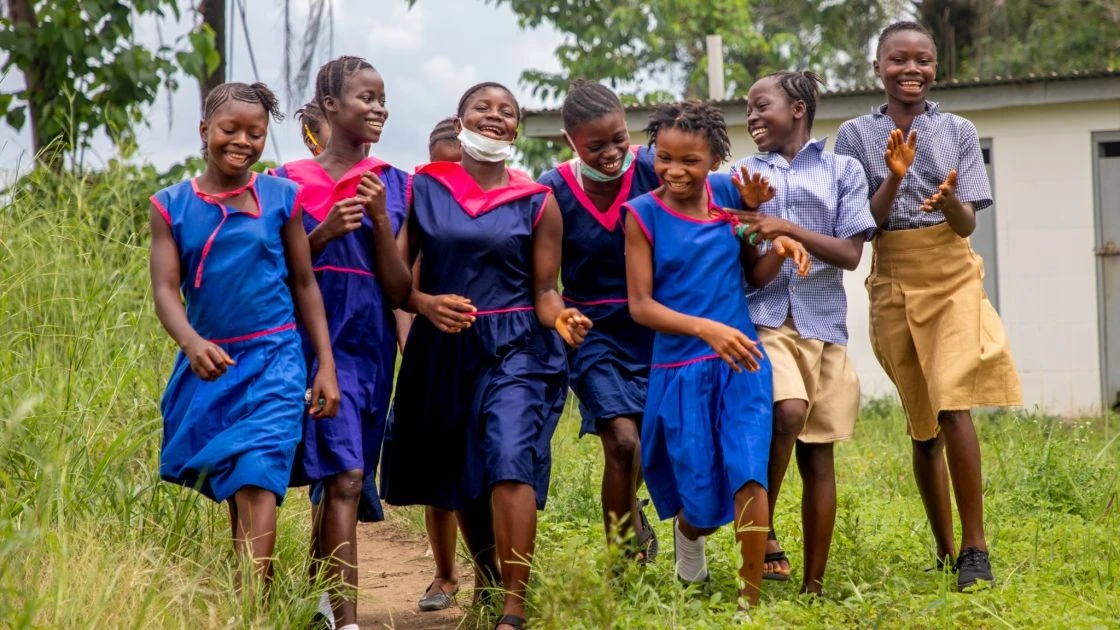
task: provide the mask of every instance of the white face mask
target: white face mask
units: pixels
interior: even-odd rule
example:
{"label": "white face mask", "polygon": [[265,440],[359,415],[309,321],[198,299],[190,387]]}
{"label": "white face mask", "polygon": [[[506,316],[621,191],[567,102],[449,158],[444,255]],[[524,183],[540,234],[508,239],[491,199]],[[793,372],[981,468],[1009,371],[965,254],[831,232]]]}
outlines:
{"label": "white face mask", "polygon": [[463,151],[476,160],[484,162],[504,162],[512,157],[512,141],[499,140],[487,137],[461,126],[461,130],[458,136]]}

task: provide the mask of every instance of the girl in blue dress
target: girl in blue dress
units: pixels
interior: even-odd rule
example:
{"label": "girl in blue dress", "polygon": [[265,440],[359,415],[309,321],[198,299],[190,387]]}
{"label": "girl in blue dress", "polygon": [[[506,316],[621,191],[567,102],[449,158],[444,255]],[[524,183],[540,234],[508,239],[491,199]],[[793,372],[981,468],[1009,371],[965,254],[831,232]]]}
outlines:
{"label": "girl in blue dress", "polygon": [[498,574],[506,592],[499,628],[520,628],[524,623],[524,598],[536,533],[536,510],[545,507],[551,467],[550,443],[568,392],[562,339],[540,323],[579,317],[576,311],[566,310],[556,289],[560,250],[541,247],[562,229],[559,210],[548,188],[507,167],[521,112],[513,95],[501,84],[483,83],[468,89],[458,105],[462,162],[436,162],[419,168],[414,178],[405,257],[409,264],[421,255],[419,283],[409,296],[408,308],[416,312],[401,364],[393,412],[386,435],[382,469],[383,499],[395,505],[422,504],[462,512],[462,532],[476,564],[476,599]]}
{"label": "girl in blue dress", "polygon": [[[329,420],[307,417],[292,484],[314,483],[313,496],[321,504],[312,529],[314,559],[324,562],[328,573],[355,590],[333,595],[334,616],[341,627],[356,623],[357,552],[356,525],[364,478],[377,468],[396,361],[396,324],[391,308],[404,301],[412,278],[400,255],[395,239],[407,212],[409,174],[367,155],[367,147],[379,140],[386,117],[384,80],[369,63],[355,57],[342,57],[324,65],[316,77],[316,98],[330,128],[329,141],[317,157],[284,164],[276,173],[301,184],[306,211],[303,222],[326,309],[342,397],[338,416]],[[314,356],[305,349],[309,374],[315,374]]]}
{"label": "girl in blue dress", "polygon": [[307,241],[302,229],[298,188],[294,183],[249,171],[264,150],[269,113],[278,118],[277,99],[264,84],[226,83],[212,90],[206,100],[200,129],[207,165],[203,175],[162,190],[151,197],[151,274],[156,313],[165,329],[181,348],[161,403],[164,426],[159,473],[164,480],[194,488],[216,502],[228,501],[236,554],[252,558],[259,578],[270,579],[277,510],[287,488],[304,413],[305,366],[296,329],[297,312],[306,329],[320,368],[311,384],[312,416],[329,419],[338,410],[339,394],[322,301],[311,267]]}
{"label": "girl in blue dress", "polygon": [[653,168],[653,151],[647,147],[631,147],[624,110],[617,96],[608,88],[593,81],[577,80],[570,87],[561,109],[565,136],[578,157],[544,174],[539,181],[552,189],[563,216],[563,233],[561,275],[565,302],[594,322],[580,345],[567,353],[573,390],[578,398],[582,419],[580,434],[598,434],[603,446],[604,466],[601,490],[604,523],[609,543],[616,537],[624,542],[633,534],[640,563],[650,562],[657,551],[657,538],[636,501],[636,491],[641,482],[640,431],[654,332],[633,322],[627,308],[622,204],[661,185]]}
{"label": "girl in blue dress", "polygon": [[726,208],[741,209],[752,182],[739,182],[724,174],[707,175],[728,158],[730,145],[721,111],[705,103],[692,101],[658,106],[646,130],[655,152],[654,168],[664,185],[627,203],[626,234],[627,287],[632,318],[656,331],[642,430],[642,472],[660,518],[675,517],[674,534],[677,577],[689,583],[708,578],[703,538],[733,520],[742,555],[740,595],[753,604],[758,600],[768,519],[766,488],[772,400],[771,368],[759,345],[746,302],[743,280],[758,288],[774,278],[785,258],[794,258],[802,274],[808,271],[809,257],[799,243],[782,235],[767,245],[766,252],[737,236],[743,231]]}

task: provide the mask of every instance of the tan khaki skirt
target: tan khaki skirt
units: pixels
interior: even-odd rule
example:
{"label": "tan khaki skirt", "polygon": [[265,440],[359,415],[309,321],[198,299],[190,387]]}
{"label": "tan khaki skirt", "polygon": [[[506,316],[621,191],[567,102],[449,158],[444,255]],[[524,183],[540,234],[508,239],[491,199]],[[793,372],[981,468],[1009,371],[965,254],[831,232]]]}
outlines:
{"label": "tan khaki skirt", "polygon": [[1010,406],[1022,404],[1021,388],[1004,329],[983,288],[983,261],[970,247],[968,240],[957,235],[947,223],[927,228],[881,232],[875,237],[871,272],[866,281],[870,304],[870,336],[876,357],[897,388],[907,416],[910,437],[921,442],[936,437],[939,430],[937,418],[939,411],[966,410],[979,406]]}

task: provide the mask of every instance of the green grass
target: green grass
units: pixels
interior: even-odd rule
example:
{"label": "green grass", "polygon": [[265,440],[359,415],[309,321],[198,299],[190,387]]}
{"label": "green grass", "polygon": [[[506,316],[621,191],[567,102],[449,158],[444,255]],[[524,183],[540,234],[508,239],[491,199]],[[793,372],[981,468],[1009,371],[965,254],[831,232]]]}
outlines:
{"label": "green grass", "polygon": [[[307,505],[302,492],[293,492],[282,511],[276,582],[267,610],[244,606],[232,595],[234,580],[225,509],[158,479],[159,400],[175,349],[154,318],[147,278],[146,195],[160,186],[151,173],[118,173],[96,178],[41,178],[36,187],[8,190],[0,211],[0,627],[307,627],[319,589],[306,583]],[[765,583],[762,605],[751,612],[758,627],[1116,627],[1120,621],[1120,529],[1114,504],[1120,491],[1120,449],[1115,418],[1066,423],[1037,413],[983,416],[978,422],[983,447],[987,530],[999,585],[979,593],[956,594],[952,576],[924,570],[933,564],[931,539],[911,476],[908,441],[898,408],[877,400],[864,408],[855,439],[836,448],[840,507],[824,599],[812,601],[796,596],[800,546],[797,473],[784,487],[777,528],[794,562],[795,579],[787,584]],[[600,445],[594,438],[576,440],[577,425],[571,405],[554,440],[553,484],[548,509],[542,514],[530,603],[530,620],[541,628],[718,628],[734,626],[736,555],[728,529],[708,541],[713,581],[703,588],[682,589],[673,578],[670,523],[657,523],[663,554],[644,571],[631,566],[610,581],[599,516]],[[467,623],[488,619],[486,611],[472,611]],[[415,510],[402,514],[416,527],[420,514]]]}

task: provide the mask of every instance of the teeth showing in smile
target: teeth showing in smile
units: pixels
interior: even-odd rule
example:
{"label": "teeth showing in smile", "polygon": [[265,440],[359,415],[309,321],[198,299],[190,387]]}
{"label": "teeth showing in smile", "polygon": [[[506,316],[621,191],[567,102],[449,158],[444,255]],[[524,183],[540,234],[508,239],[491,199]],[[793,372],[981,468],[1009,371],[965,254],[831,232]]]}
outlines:
{"label": "teeth showing in smile", "polygon": [[676,191],[682,191],[688,188],[688,184],[685,182],[666,182],[666,184],[671,190]]}
{"label": "teeth showing in smile", "polygon": [[229,152],[226,152],[226,156],[229,161],[237,163],[242,163],[248,160],[248,155]]}
{"label": "teeth showing in smile", "polygon": [[749,131],[750,135],[757,140],[761,135],[765,133],[765,127],[755,127]]}
{"label": "teeth showing in smile", "polygon": [[382,121],[367,121],[367,125],[373,129],[379,131],[383,130],[384,122]]}
{"label": "teeth showing in smile", "polygon": [[900,82],[903,87],[914,88],[921,88],[922,83],[918,81],[904,81]]}
{"label": "teeth showing in smile", "polygon": [[621,166],[622,162],[621,160],[615,160],[601,165],[604,172],[613,172]]}
{"label": "teeth showing in smile", "polygon": [[503,130],[495,126],[487,125],[479,127],[479,132],[484,134],[488,134],[493,136],[497,138],[501,138],[503,134]]}

